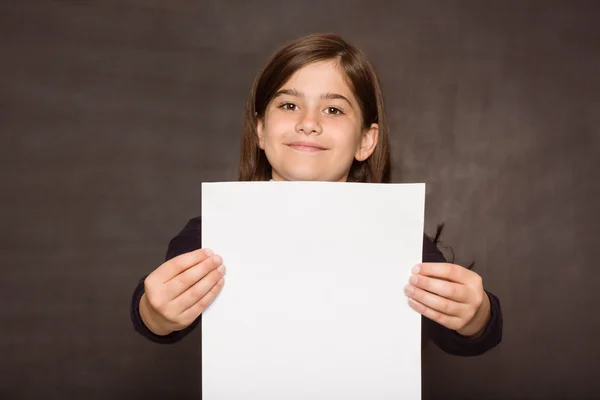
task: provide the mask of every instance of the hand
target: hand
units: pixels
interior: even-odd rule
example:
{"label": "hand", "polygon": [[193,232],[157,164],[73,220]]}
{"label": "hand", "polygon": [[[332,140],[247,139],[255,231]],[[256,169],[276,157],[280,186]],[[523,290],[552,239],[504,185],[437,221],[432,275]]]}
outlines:
{"label": "hand", "polygon": [[157,335],[165,335],[188,326],[201,314],[216,297],[224,285],[224,279],[225,267],[222,263],[222,258],[208,249],[202,249],[179,255],[164,263],[151,273],[145,280],[145,292],[140,301],[140,314],[147,327]]}
{"label": "hand", "polygon": [[415,311],[432,320],[467,337],[476,337],[482,333],[488,322],[491,314],[489,299],[483,288],[482,278],[476,273],[458,265],[447,263],[421,263],[412,268],[413,273],[409,280],[410,284],[405,286],[405,293],[409,298],[409,304]]}

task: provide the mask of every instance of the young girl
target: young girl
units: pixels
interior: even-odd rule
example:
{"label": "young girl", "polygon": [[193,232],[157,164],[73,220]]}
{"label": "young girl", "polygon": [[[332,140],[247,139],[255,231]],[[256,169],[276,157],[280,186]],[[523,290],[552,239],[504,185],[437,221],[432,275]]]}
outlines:
{"label": "young girl", "polygon": [[[247,103],[244,117],[241,156],[238,180],[243,181],[283,180],[288,181],[301,180],[382,183],[390,183],[389,140],[382,91],[375,71],[362,52],[335,35],[310,35],[289,43],[274,54],[255,81]],[[469,269],[447,262],[437,247],[438,233],[433,241],[424,235],[422,263],[414,266],[412,275],[403,289],[411,307],[422,316],[423,337],[430,338],[448,354],[467,356],[482,354],[500,343],[502,335],[502,316],[499,300],[484,289],[481,277]],[[225,266],[221,257],[210,249],[201,249],[201,222],[198,216],[190,220],[180,233],[171,240],[164,263],[140,281],[133,294],[131,316],[135,329],[148,339],[158,343],[173,343],[180,340],[198,326],[202,313],[216,297],[225,283]]]}

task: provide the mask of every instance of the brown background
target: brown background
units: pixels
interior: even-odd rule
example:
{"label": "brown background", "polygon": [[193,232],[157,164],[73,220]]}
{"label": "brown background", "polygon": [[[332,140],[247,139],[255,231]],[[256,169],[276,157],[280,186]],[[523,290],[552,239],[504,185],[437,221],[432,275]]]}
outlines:
{"label": "brown background", "polygon": [[505,314],[504,342],[481,358],[450,357],[431,345],[423,353],[424,398],[561,398],[592,398],[600,394],[600,325],[597,289],[600,279],[597,255],[600,154],[600,2],[590,1],[309,1],[297,2],[266,1],[10,1],[0,4],[1,255],[0,302],[0,399],[64,398],[199,398],[199,331],[176,346],[159,346],[134,334],[129,319],[129,299],[138,279],[161,263],[169,240],[200,210],[200,182],[235,179],[242,108],[255,74],[269,55],[285,41],[312,32],[336,31],[365,51],[380,71],[391,119],[395,181],[428,183],[426,230],[431,234],[439,221],[448,224],[443,240],[454,248],[459,264],[475,261],[488,289],[500,296]]}

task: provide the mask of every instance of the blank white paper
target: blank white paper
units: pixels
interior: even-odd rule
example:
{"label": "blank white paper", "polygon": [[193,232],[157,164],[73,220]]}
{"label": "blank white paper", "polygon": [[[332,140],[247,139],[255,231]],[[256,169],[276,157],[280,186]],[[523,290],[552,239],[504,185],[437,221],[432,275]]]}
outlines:
{"label": "blank white paper", "polygon": [[202,245],[222,256],[227,269],[224,288],[202,316],[202,391],[204,400],[383,399],[421,399],[421,316],[409,307],[403,288],[408,281],[412,266],[422,261],[425,184],[372,184],[316,182],[272,182],[222,182],[202,184]]}

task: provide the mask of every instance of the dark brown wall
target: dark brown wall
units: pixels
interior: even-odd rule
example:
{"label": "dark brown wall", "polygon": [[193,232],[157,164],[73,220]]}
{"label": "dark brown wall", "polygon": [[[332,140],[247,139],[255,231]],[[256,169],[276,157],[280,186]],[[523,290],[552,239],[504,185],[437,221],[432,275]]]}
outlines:
{"label": "dark brown wall", "polygon": [[424,353],[424,398],[582,398],[600,393],[600,325],[597,289],[600,279],[597,257],[600,149],[600,31],[598,2],[566,1],[366,1],[258,2],[83,1],[10,1],[0,4],[0,166],[1,188],[0,368],[0,399],[56,398],[199,398],[199,332],[174,346],[159,346],[146,341],[132,331],[128,313],[130,296],[139,278],[161,264],[168,242],[200,208],[200,181],[235,180],[242,107],[254,76],[268,55],[285,41],[311,32],[336,31],[363,49],[381,71],[393,132],[396,182],[428,182],[427,231],[431,233],[439,221],[447,224],[444,240],[454,248],[459,264],[475,260],[488,289],[500,296],[505,314],[504,342],[482,357],[466,359],[448,356],[430,345]]}

